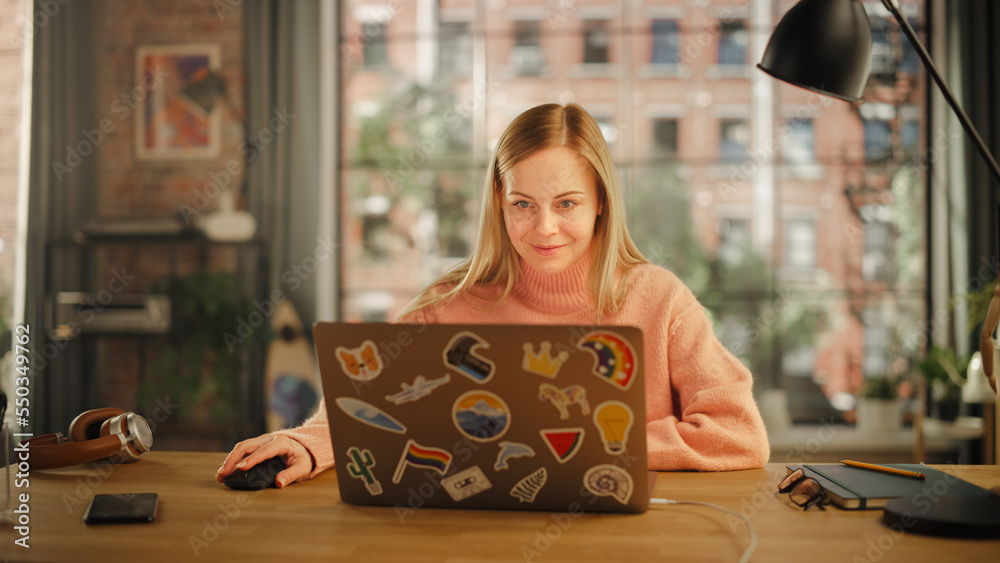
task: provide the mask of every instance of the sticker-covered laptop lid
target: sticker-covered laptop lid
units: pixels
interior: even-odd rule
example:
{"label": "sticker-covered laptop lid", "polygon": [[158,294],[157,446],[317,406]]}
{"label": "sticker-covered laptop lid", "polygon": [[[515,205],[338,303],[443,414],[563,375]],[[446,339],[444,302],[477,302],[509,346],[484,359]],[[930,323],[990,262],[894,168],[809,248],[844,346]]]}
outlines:
{"label": "sticker-covered laptop lid", "polygon": [[313,328],[329,420],[341,498],[351,504],[395,506],[401,512],[429,507],[596,512],[643,512],[648,504],[642,332],[637,328],[618,326],[423,325],[320,322]]}

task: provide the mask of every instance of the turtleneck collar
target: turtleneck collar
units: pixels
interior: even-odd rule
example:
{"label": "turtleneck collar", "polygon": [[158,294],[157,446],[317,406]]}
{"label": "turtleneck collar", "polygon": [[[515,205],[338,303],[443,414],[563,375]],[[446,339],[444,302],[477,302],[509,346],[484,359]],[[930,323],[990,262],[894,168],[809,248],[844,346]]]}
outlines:
{"label": "turtleneck collar", "polygon": [[544,274],[531,267],[523,258],[519,259],[520,267],[520,277],[513,291],[513,296],[530,308],[547,312],[564,313],[574,312],[583,308],[592,307],[592,300],[589,292],[588,278],[592,254],[588,253],[562,273],[554,274]]}

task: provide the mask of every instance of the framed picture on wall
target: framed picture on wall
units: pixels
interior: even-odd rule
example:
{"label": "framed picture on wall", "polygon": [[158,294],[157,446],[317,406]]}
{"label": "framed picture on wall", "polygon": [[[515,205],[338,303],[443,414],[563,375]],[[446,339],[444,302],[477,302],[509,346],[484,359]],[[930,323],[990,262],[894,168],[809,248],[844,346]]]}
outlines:
{"label": "framed picture on wall", "polygon": [[142,111],[136,112],[136,151],[138,160],[169,160],[209,159],[219,155],[220,133],[219,112],[208,111],[191,98],[190,93],[202,81],[217,75],[220,64],[220,48],[218,44],[142,45],[137,49],[136,92],[142,93]]}

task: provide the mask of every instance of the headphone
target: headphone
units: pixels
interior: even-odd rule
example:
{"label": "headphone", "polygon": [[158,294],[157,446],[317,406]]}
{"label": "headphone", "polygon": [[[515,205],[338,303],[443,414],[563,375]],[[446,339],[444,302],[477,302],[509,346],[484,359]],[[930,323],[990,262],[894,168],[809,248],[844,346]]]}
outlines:
{"label": "headphone", "polygon": [[134,462],[151,449],[152,433],[147,422],[139,415],[116,408],[108,407],[84,412],[71,421],[68,439],[60,433],[48,434],[27,440],[20,445],[28,447],[28,464],[31,469],[47,469],[70,466],[106,458],[115,463]]}

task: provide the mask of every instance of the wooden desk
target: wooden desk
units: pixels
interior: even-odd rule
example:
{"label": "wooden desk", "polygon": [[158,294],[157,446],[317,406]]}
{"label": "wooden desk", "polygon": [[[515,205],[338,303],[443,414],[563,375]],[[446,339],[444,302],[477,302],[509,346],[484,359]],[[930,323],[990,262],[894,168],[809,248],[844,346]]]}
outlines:
{"label": "wooden desk", "polygon": [[[742,521],[719,511],[697,505],[653,506],[643,515],[582,514],[500,511],[419,509],[401,519],[393,508],[347,506],[339,500],[335,471],[280,491],[234,492],[215,482],[213,475],[225,456],[221,453],[153,452],[138,462],[124,466],[88,465],[30,473],[30,549],[13,545],[18,536],[4,523],[0,556],[9,552],[10,561],[121,561],[130,556],[142,561],[298,561],[327,560],[375,561],[737,561],[748,543],[748,532]],[[836,509],[801,511],[774,491],[785,470],[781,464],[770,464],[766,469],[723,473],[660,473],[653,496],[715,503],[748,515],[756,526],[760,543],[752,560],[763,562],[786,561],[906,561],[995,561],[1000,551],[1000,540],[954,540],[899,534],[880,525],[881,511],[849,512]],[[87,527],[80,518],[94,493],[157,492],[161,498],[156,523]],[[957,466],[942,468],[983,487],[1000,486],[1000,466]]]}

